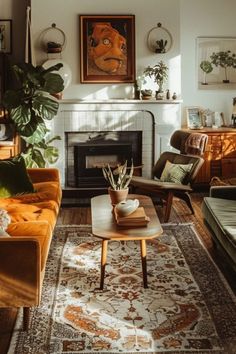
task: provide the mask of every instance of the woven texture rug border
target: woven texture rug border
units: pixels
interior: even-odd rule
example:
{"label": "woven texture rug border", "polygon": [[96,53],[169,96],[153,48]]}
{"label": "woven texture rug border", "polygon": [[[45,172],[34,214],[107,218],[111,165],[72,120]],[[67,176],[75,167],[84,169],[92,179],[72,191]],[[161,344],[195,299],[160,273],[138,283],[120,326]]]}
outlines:
{"label": "woven texture rug border", "polygon": [[[194,267],[190,267],[191,273],[197,284],[200,290],[204,295],[204,300],[218,334],[221,340],[222,348],[218,350],[201,350],[201,348],[194,350],[175,350],[171,349],[162,351],[125,351],[122,353],[135,354],[168,354],[193,354],[191,353],[200,354],[235,354],[236,342],[236,325],[235,321],[236,315],[236,299],[234,294],[223,275],[212,259],[209,253],[197,233],[192,223],[169,223],[167,224],[162,224],[164,231],[170,231],[175,237],[179,247],[183,254],[187,264],[191,264],[193,257],[195,261]],[[35,351],[20,352],[13,350],[20,329],[22,324],[22,314],[20,311],[16,324],[15,331],[8,354],[41,354],[41,352]],[[63,229],[75,232],[80,228],[86,230],[89,234],[91,231],[91,225],[57,225],[55,232],[62,232]],[[189,229],[191,229],[196,237],[196,239],[201,246],[204,254],[200,253],[198,247],[194,248],[190,240],[188,244],[186,237]],[[82,350],[81,353],[85,354],[117,354],[119,351],[102,351],[96,350],[91,351]],[[32,321],[36,315],[37,309],[31,309]],[[44,292],[51,291],[51,295],[55,295],[55,290],[44,289]],[[80,351],[75,351],[71,352],[67,351],[62,353],[71,354],[80,353]],[[179,228],[186,226],[182,233],[178,233]],[[210,292],[213,283],[215,292]],[[61,255],[61,251],[55,256],[59,258]],[[207,284],[211,285],[208,290]],[[220,319],[219,313],[223,314]],[[198,263],[202,266],[198,268]],[[209,276],[209,267],[211,271]],[[49,354],[43,351],[43,354]],[[50,351],[50,353],[55,353]]]}

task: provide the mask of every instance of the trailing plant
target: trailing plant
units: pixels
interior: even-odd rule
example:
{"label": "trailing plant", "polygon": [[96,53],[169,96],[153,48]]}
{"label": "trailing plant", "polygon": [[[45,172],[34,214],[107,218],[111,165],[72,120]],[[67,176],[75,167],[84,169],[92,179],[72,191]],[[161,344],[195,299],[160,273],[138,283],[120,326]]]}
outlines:
{"label": "trailing plant", "polygon": [[22,64],[14,65],[12,68],[19,84],[18,88],[6,91],[3,101],[4,106],[8,110],[10,118],[14,122],[16,130],[25,142],[25,148],[22,152],[22,156],[24,157],[27,167],[45,167],[47,163],[55,163],[59,156],[58,149],[50,144],[55,140],[60,140],[59,135],[48,140],[49,130],[46,122],[52,120],[57,113],[59,106],[58,100],[53,95],[62,91],[64,87],[63,80],[60,75],[56,73],[63,65],[60,63],[45,70],[42,66],[34,66],[27,63]]}
{"label": "trailing plant", "polygon": [[113,171],[109,164],[105,167],[102,168],[104,178],[105,178],[110,185],[113,190],[118,190],[125,189],[128,187],[133,175],[134,168],[133,164],[133,160],[130,168],[127,165],[127,159],[123,165],[118,165]]}
{"label": "trailing plant", "polygon": [[154,79],[154,83],[155,81],[157,83],[159,88],[158,90],[159,92],[163,92],[163,85],[166,80],[167,80],[168,76],[168,67],[162,60],[152,67],[148,66],[148,67],[144,69],[144,75]]}

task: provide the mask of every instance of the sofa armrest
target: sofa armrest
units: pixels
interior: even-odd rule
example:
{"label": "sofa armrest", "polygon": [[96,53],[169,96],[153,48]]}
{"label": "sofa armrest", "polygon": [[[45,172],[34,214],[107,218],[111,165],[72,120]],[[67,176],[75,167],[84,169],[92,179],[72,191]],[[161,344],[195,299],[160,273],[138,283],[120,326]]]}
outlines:
{"label": "sofa armrest", "polygon": [[228,186],[212,186],[210,189],[210,197],[225,199],[236,200],[236,186],[228,185],[230,186],[226,185]]}
{"label": "sofa armrest", "polygon": [[38,241],[32,238],[23,238],[12,237],[8,238],[0,238],[0,307],[31,307],[39,304],[40,296],[40,247]]}
{"label": "sofa armrest", "polygon": [[55,168],[28,168],[27,171],[29,175],[32,182],[33,183],[38,183],[42,182],[55,181],[60,182],[60,179],[59,170]]}

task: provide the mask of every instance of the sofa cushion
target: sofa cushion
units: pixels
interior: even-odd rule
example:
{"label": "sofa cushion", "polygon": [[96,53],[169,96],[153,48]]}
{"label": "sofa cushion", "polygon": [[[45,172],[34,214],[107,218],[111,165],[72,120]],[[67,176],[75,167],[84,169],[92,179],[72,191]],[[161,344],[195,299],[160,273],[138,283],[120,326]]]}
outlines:
{"label": "sofa cushion", "polygon": [[0,160],[0,197],[5,198],[25,193],[33,193],[34,189],[33,185],[28,175],[23,157],[18,156],[13,158],[2,160]]}
{"label": "sofa cushion", "polygon": [[236,210],[236,201],[226,199],[207,197],[205,197],[202,206],[202,211],[205,219],[210,228],[213,232],[212,235],[215,240],[219,243],[230,257],[233,265],[236,269]]}

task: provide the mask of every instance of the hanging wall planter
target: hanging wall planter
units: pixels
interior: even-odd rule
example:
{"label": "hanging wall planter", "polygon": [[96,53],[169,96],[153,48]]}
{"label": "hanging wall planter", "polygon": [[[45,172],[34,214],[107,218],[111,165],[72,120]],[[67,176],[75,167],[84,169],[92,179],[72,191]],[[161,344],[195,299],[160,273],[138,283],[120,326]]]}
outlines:
{"label": "hanging wall planter", "polygon": [[157,26],[153,27],[148,33],[147,40],[147,45],[150,51],[158,54],[162,54],[166,53],[171,49],[173,42],[172,36],[171,34],[166,28],[162,27],[162,23],[157,23]]}

